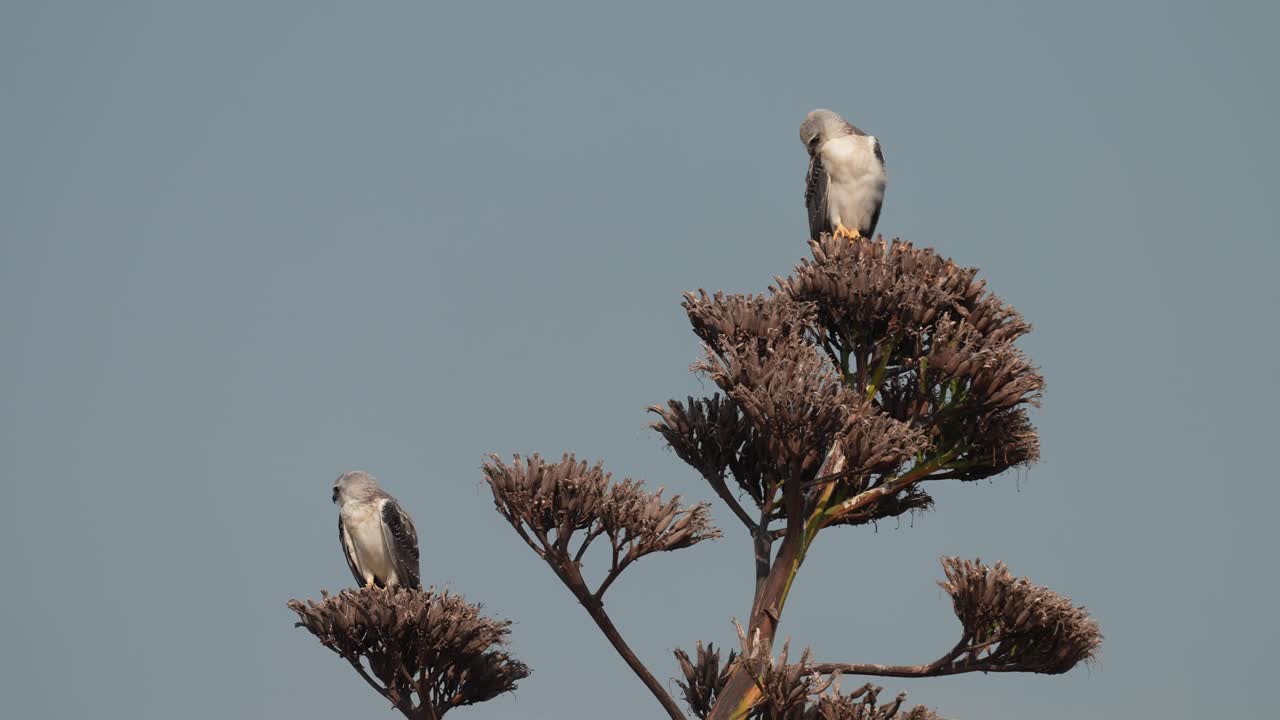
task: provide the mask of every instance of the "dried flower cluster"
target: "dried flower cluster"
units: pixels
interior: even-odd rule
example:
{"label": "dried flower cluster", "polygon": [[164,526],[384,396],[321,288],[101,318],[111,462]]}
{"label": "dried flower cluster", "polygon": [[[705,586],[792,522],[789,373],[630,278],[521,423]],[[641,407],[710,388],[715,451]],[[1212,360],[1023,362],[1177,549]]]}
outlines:
{"label": "dried flower cluster", "polygon": [[[1029,423],[1016,407],[1038,402],[1044,380],[1014,342],[1032,329],[1015,309],[985,290],[985,282],[976,280],[976,269],[961,267],[931,251],[904,242],[836,241],[826,237],[811,243],[814,259],[801,261],[790,278],[778,278],[778,292],[815,308],[816,325],[811,330],[818,344],[841,369],[853,387],[866,391],[884,413],[924,430],[936,451],[948,454],[947,465],[958,469],[948,477],[975,479],[995,474],[1016,464],[1032,462],[1038,457],[1038,444]],[[994,446],[990,428],[1014,426],[1032,432],[1006,433],[1010,446]]]}
{"label": "dried flower cluster", "polygon": [[681,690],[686,703],[695,716],[705,719],[714,706],[718,693],[728,679],[729,670],[736,660],[737,654],[731,650],[726,661],[721,665],[720,651],[710,643],[705,647],[700,640],[696,644],[696,658],[691,660],[684,650],[678,648],[674,651],[684,680],[677,678],[677,684]]}
{"label": "dried flower cluster", "polygon": [[963,435],[972,441],[948,463],[949,476],[962,480],[978,480],[996,475],[1010,468],[1031,465],[1039,460],[1040,452],[1039,437],[1024,408],[1016,407],[984,415],[958,419],[956,424],[963,425]]}
{"label": "dried flower cluster", "polygon": [[952,596],[954,609],[964,628],[964,637],[952,662],[957,668],[995,672],[1017,671],[1050,674],[1064,673],[1079,663],[1093,658],[1103,638],[1098,626],[1083,607],[1074,606],[1070,600],[1043,586],[1035,585],[1025,578],[1015,578],[1002,562],[988,568],[980,560],[970,561],[949,557],[942,560],[947,580],[939,585]]}
{"label": "dried flower cluster", "polygon": [[918,705],[909,710],[900,710],[905,698],[905,693],[900,692],[888,704],[878,704],[878,695],[884,688],[867,683],[847,694],[841,694],[838,681],[833,682],[830,692],[824,694],[802,714],[795,716],[797,720],[943,720],[934,711],[922,705]]}
{"label": "dried flower cluster", "polygon": [[[612,565],[608,582],[634,561],[650,553],[687,547],[720,534],[711,524],[706,502],[689,507],[679,505],[679,495],[664,500],[662,492],[648,493],[641,482],[628,479],[615,483],[599,462],[592,466],[568,453],[557,463],[547,463],[536,453],[526,460],[517,454],[510,465],[494,454],[482,467],[497,509],[536,552],[549,562],[561,562],[571,557],[574,563],[580,562],[589,544],[597,537],[606,536],[612,548]],[[569,546],[576,533],[581,539],[576,549]]]}
{"label": "dried flower cluster", "polygon": [[734,399],[715,394],[710,398],[688,398],[686,403],[671,399],[666,407],[652,406],[648,410],[661,419],[650,426],[659,432],[678,456],[702,475],[722,497],[729,501],[726,478],[731,477],[737,486],[749,496],[758,507],[763,507],[768,488],[779,480],[777,469],[761,453],[762,443],[752,423],[746,420]]}
{"label": "dried flower cluster", "polygon": [[[682,460],[694,467],[727,502],[733,502],[726,483],[729,477],[762,509],[788,476],[779,469],[778,462],[799,445],[788,447],[780,437],[783,425],[770,423],[768,413],[761,415],[758,425],[743,414],[735,400],[717,394],[707,398],[669,401],[666,407],[653,406],[648,409],[660,417],[652,425]],[[838,445],[843,466],[837,478],[844,496],[853,496],[875,485],[875,479],[893,475],[925,447],[923,435],[908,425],[882,414],[869,404],[860,400],[855,407],[834,406],[842,421],[833,431],[816,437],[816,449],[807,454],[808,461],[801,463],[797,473],[801,483],[814,481],[818,468],[811,458],[824,458]],[[860,524],[928,506],[930,497],[912,486],[893,494],[887,494],[852,513],[842,515],[831,524]],[[774,504],[766,521],[783,520],[782,508]],[[772,448],[783,444],[782,458]],[[749,527],[755,524],[750,518],[743,518]]]}
{"label": "dried flower cluster", "polygon": [[[1039,459],[1039,439],[1022,406],[1037,402],[1044,380],[1013,343],[1031,328],[1015,310],[984,289],[975,272],[908,243],[824,238],[810,243],[814,258],[804,261],[767,296],[687,293],[682,302],[695,333],[706,343],[706,355],[693,366],[714,380],[727,395],[650,408],[661,419],[653,424],[679,456],[699,471],[749,528],[756,524],[727,498],[728,476],[766,512],[765,523],[781,518],[774,498],[790,481],[807,488],[835,481],[835,488],[813,488],[802,501],[807,515],[825,502],[835,509],[822,515],[823,525],[860,524],[930,506],[931,498],[918,484],[929,479],[982,479]],[[838,454],[840,470],[830,467]]]}
{"label": "dried flower cluster", "polygon": [[767,345],[806,333],[813,320],[814,306],[777,295],[727,294],[719,291],[712,295],[701,290],[696,293],[685,293],[682,302],[695,334],[715,351],[749,342],[755,343],[764,349]]}
{"label": "dried flower cluster", "polygon": [[408,718],[438,718],[452,708],[482,702],[515,689],[518,681],[530,675],[527,667],[510,656],[505,649],[510,622],[482,617],[479,607],[449,593],[400,588],[385,590],[376,587],[345,591],[333,596],[323,593],[321,602],[292,600],[287,605],[300,616],[297,625],[306,628],[326,646],[351,663],[364,678]]}
{"label": "dried flower cluster", "polygon": [[803,479],[816,473],[824,458],[827,446],[836,438],[860,401],[813,345],[794,339],[773,347],[771,352],[761,355],[750,341],[721,348],[720,353],[712,352],[693,366],[708,375],[734,400],[758,433],[765,457],[791,477]]}
{"label": "dried flower cluster", "polygon": [[822,673],[811,661],[810,651],[806,650],[798,663],[788,663],[789,643],[785,643],[779,655],[773,658],[762,652],[759,642],[748,643],[741,628],[738,635],[744,646],[744,655],[731,654],[722,668],[718,652],[709,647],[704,651],[701,641],[697,645],[696,663],[681,650],[675,651],[685,681],[677,680],[692,713],[699,718],[708,717],[734,663],[741,663],[751,675],[760,690],[759,698],[747,713],[752,720],[938,720],[938,716],[922,705],[906,711],[901,710],[907,694],[899,693],[892,701],[881,704],[878,697],[884,688],[867,683],[848,693],[840,692],[840,672]]}
{"label": "dried flower cluster", "polygon": [[1020,320],[1014,316],[1003,316],[998,313],[1004,306],[987,307],[983,299],[984,282],[976,280],[977,269],[960,267],[927,248],[915,248],[910,242],[859,240],[851,242],[826,236],[809,243],[814,258],[802,260],[789,278],[778,278],[778,290],[794,300],[814,303],[822,340],[838,356],[838,347],[855,347],[900,334],[925,334],[934,322],[945,313],[968,315],[981,306],[985,329],[995,333],[997,325],[1007,322],[1012,327]]}

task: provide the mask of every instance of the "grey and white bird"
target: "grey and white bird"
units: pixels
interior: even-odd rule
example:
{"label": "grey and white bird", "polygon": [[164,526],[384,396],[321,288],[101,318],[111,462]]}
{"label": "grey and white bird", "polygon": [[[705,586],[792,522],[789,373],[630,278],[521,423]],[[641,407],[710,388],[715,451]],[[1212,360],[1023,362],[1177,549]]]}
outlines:
{"label": "grey and white bird", "polygon": [[349,567],[357,583],[361,586],[420,588],[419,548],[415,525],[409,515],[394,498],[381,489],[374,477],[365,472],[352,471],[342,474],[333,484],[332,501],[339,506],[339,539]]}
{"label": "grey and white bird", "polygon": [[805,197],[811,238],[817,239],[824,232],[840,237],[872,237],[880,215],[887,179],[882,151],[878,139],[864,132],[833,111],[818,109],[810,112],[801,125],[800,137],[810,157],[805,186]]}

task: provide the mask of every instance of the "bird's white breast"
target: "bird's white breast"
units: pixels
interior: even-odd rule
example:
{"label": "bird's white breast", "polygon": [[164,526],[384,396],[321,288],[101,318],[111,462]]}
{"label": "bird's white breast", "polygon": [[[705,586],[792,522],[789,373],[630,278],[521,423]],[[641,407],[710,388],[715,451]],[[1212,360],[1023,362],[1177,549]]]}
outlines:
{"label": "bird's white breast", "polygon": [[876,138],[865,135],[849,135],[825,141],[820,148],[823,165],[828,175],[828,214],[832,223],[854,229],[867,225],[882,201],[887,178],[883,164],[875,155]]}
{"label": "bird's white breast", "polygon": [[381,500],[374,502],[344,504],[341,511],[344,525],[355,549],[357,568],[367,579],[371,576],[390,582],[396,582],[394,562],[383,531],[382,505],[386,500]]}

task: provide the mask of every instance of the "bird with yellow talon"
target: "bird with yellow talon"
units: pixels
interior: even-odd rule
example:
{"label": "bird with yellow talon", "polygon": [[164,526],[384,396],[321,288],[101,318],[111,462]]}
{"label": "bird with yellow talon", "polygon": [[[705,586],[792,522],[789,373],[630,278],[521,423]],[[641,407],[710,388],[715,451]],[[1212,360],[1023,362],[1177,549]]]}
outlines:
{"label": "bird with yellow talon", "polygon": [[373,476],[363,471],[350,471],[342,474],[333,484],[332,499],[339,508],[338,535],[348,566],[358,586],[364,588],[420,588],[420,557],[417,533],[412,519],[396,499],[382,490]]}
{"label": "bird with yellow talon", "polygon": [[805,202],[808,213],[810,237],[816,239],[825,233],[837,238],[872,238],[879,219],[887,180],[882,150],[877,138],[864,132],[833,111],[818,109],[809,113],[801,125],[800,137],[810,157],[805,186]]}

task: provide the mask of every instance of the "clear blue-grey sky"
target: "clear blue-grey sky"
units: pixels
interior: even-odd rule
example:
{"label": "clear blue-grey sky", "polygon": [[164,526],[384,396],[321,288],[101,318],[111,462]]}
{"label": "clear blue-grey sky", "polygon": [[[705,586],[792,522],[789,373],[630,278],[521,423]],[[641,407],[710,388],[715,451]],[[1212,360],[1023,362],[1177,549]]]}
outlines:
{"label": "clear blue-grey sky", "polygon": [[[0,7],[0,688],[0,714],[14,718],[393,717],[380,698],[293,622],[284,601],[348,585],[328,486],[346,468],[372,470],[418,519],[427,582],[446,585],[514,621],[513,651],[536,671],[515,694],[456,715],[474,718],[654,718],[660,711],[564,589],[493,511],[478,470],[485,452],[572,451],[698,500],[713,496],[646,428],[645,405],[708,389],[686,371],[698,350],[677,302],[686,288],[758,291],[806,254],[799,121],[813,107],[831,107],[882,139],[891,179],[880,228],[974,265],[1037,326],[1025,344],[1049,380],[1040,424],[1044,461],[1024,476],[937,488],[937,510],[905,522],[825,534],[801,575],[782,632],[826,661],[923,662],[952,646],[958,626],[936,582],[943,553],[996,560],[1091,607],[1107,635],[1100,663],[1064,676],[970,676],[883,685],[959,719],[1271,717],[1278,659],[1275,444],[1277,203],[1277,6],[1273,3],[956,3],[696,4],[9,2]],[[701,639],[729,643],[750,602],[749,541],[717,506],[723,541],[644,560],[615,585],[609,606],[622,631],[661,678],[676,671],[669,651]]]}

